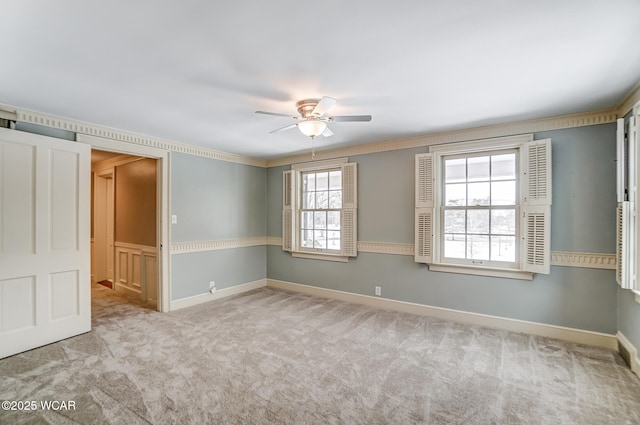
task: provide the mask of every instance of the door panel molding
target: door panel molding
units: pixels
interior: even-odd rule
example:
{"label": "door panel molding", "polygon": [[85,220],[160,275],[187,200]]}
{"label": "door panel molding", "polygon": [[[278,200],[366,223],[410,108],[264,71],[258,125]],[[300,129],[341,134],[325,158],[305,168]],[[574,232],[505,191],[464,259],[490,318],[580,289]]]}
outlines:
{"label": "door panel molding", "polygon": [[[26,241],[22,246],[34,245],[31,249],[14,252],[3,248],[16,239],[17,235],[3,230],[0,257],[0,358],[14,354],[86,332],[91,330],[90,267],[90,148],[86,145],[39,135],[0,128],[0,148],[3,166],[0,188],[3,215],[2,224],[3,229],[29,225],[34,230],[21,235]],[[24,176],[20,168],[37,171],[25,173],[34,177],[26,190],[14,181]],[[5,214],[6,205],[22,205],[21,215]],[[28,147],[32,154],[23,156],[24,149],[16,149],[16,145]]]}

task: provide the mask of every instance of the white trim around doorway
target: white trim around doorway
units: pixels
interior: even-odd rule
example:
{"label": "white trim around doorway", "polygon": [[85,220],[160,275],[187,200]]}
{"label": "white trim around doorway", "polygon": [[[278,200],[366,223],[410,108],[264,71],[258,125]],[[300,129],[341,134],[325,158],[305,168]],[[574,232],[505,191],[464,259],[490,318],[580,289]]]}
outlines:
{"label": "white trim around doorway", "polygon": [[157,247],[159,269],[158,274],[159,279],[158,294],[158,310],[162,312],[170,312],[170,251],[169,247],[170,235],[169,185],[170,166],[169,162],[170,152],[162,149],[93,136],[77,133],[77,142],[87,144],[94,149],[158,159],[158,177],[157,194],[158,204],[157,208],[158,214]]}

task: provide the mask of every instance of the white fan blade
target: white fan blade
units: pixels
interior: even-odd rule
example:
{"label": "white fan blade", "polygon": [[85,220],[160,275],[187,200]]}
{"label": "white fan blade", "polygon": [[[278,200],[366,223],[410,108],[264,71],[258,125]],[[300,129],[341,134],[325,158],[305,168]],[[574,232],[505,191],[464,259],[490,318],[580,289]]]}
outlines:
{"label": "white fan blade", "polygon": [[287,126],[268,132],[271,133],[275,133],[285,131],[296,127],[298,125],[296,124],[292,124]]}
{"label": "white fan blade", "polygon": [[334,116],[330,117],[331,121],[338,122],[367,122],[372,120],[372,116],[370,115],[356,115],[354,116]]}
{"label": "white fan blade", "polygon": [[334,133],[329,127],[326,127],[323,133],[321,134],[325,137],[330,137],[335,134]]}
{"label": "white fan blade", "polygon": [[311,113],[312,115],[321,116],[325,114],[331,107],[333,107],[336,102],[336,99],[330,97],[324,96],[319,102]]}
{"label": "white fan blade", "polygon": [[280,116],[289,117],[294,119],[298,119],[298,117],[293,116],[289,114],[277,113],[273,112],[261,111],[255,111],[256,114],[260,114],[276,116]]}

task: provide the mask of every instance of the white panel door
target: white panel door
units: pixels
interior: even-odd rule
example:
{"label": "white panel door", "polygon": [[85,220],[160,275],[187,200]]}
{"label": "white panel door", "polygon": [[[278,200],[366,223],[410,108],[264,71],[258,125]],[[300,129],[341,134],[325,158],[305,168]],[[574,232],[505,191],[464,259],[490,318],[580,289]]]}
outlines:
{"label": "white panel door", "polygon": [[0,359],[8,356],[86,332],[91,330],[90,268],[90,146],[72,142],[0,128]]}

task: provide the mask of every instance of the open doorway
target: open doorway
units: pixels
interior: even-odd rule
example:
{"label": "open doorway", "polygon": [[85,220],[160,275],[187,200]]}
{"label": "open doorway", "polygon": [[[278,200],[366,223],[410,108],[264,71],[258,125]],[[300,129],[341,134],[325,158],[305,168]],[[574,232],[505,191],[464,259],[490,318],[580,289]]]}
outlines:
{"label": "open doorway", "polygon": [[158,271],[158,215],[157,211],[158,173],[157,159],[92,149],[92,176],[91,241],[92,245],[91,274],[93,284],[100,284],[130,299],[154,309],[159,308]]}

